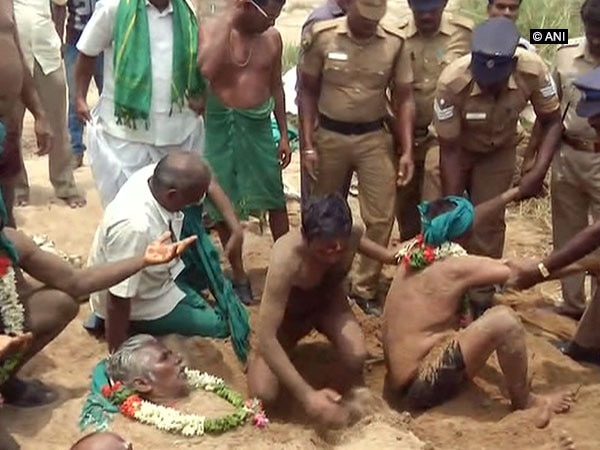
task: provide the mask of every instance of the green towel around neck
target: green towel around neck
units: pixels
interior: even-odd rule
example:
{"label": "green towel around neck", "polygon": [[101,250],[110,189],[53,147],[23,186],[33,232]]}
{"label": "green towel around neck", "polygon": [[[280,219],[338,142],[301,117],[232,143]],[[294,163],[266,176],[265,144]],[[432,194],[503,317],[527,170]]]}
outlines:
{"label": "green towel around neck", "polygon": [[[117,12],[114,35],[114,91],[115,115],[118,123],[136,130],[138,121],[142,121],[148,129],[151,105],[152,87],[152,73],[150,39],[169,39],[164,36],[150,36],[146,0],[121,0]],[[173,49],[171,95],[172,104],[182,109],[187,99],[201,94],[204,90],[205,84],[197,66],[198,38],[198,26],[194,12],[186,0],[171,0],[173,27]]]}

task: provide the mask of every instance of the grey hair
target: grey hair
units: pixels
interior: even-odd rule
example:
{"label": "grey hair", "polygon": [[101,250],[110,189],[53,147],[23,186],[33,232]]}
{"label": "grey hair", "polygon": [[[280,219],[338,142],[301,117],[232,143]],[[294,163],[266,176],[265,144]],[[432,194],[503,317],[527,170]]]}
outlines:
{"label": "grey hair", "polygon": [[147,357],[141,350],[145,347],[159,342],[156,338],[148,334],[139,334],[128,338],[108,359],[106,366],[107,373],[111,380],[116,381],[121,381],[125,386],[129,386],[136,378],[144,378],[152,380],[153,376],[147,365]]}

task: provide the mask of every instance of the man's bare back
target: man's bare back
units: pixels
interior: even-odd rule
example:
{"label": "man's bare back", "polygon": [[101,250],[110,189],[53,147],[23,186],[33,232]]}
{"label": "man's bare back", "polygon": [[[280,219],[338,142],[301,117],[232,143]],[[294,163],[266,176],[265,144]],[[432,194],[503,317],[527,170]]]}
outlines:
{"label": "man's bare back", "polygon": [[10,0],[0,0],[0,47],[2,54],[0,61],[0,119],[7,116],[11,111],[16,101],[20,97],[22,88],[23,78],[23,65],[19,49],[16,40],[16,24],[14,20],[13,7],[13,2]]}
{"label": "man's bare back", "polygon": [[220,16],[208,20],[199,27],[199,46],[198,57],[200,69],[209,82],[211,90],[226,106],[239,109],[250,109],[264,104],[272,95],[272,81],[274,76],[281,77],[281,73],[276,73],[281,65],[282,47],[282,41],[279,32],[272,27],[259,34],[243,35],[233,27],[231,16],[228,12]]}

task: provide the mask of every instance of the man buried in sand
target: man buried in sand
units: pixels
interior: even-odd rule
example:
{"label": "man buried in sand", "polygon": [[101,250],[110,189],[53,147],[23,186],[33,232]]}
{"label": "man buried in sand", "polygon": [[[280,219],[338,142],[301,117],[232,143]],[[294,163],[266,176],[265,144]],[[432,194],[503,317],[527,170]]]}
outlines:
{"label": "man buried in sand", "polygon": [[[422,237],[401,251],[405,256],[389,290],[384,309],[382,333],[387,370],[385,396],[388,401],[394,401],[399,395],[406,394],[409,405],[416,409],[424,409],[438,405],[454,396],[465,382],[475,376],[495,351],[506,382],[512,409],[536,409],[535,424],[541,428],[548,424],[553,413],[565,413],[570,407],[573,395],[567,390],[548,395],[533,394],[530,389],[525,331],[518,317],[507,306],[495,306],[465,328],[457,332],[460,306],[465,302],[465,293],[472,287],[495,284],[504,285],[517,269],[517,264],[484,257],[467,255],[458,243],[468,238],[473,226],[474,208],[469,201],[461,197],[447,197],[419,205],[422,217]],[[596,270],[597,262],[583,260],[579,263],[552,274],[551,279],[586,270]],[[482,208],[501,206],[519,195],[516,188],[481,205]]]}
{"label": "man buried in sand", "polygon": [[274,243],[260,307],[260,323],[257,329],[259,350],[251,356],[247,374],[250,395],[258,397],[267,405],[274,402],[278,396],[280,384],[286,387],[302,404],[309,415],[326,425],[337,426],[347,423],[350,416],[349,410],[342,404],[340,394],[331,389],[314,390],[298,372],[288,356],[299,340],[315,329],[322,333],[333,343],[346,369],[347,380],[340,380],[346,387],[362,383],[363,365],[367,355],[363,334],[347,300],[345,279],[357,252],[387,264],[396,264],[396,256],[393,251],[380,246],[365,238],[361,228],[352,226],[352,216],[349,206],[338,193],[322,197],[312,198],[302,206],[302,230],[293,229]]}

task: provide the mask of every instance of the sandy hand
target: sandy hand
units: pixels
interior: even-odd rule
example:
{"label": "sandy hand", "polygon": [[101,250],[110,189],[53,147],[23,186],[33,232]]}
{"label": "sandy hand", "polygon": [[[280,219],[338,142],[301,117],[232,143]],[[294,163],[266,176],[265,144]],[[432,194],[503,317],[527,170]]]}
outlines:
{"label": "sandy hand", "polygon": [[349,421],[349,411],[342,403],[342,396],[333,390],[325,388],[321,390],[311,392],[307,397],[305,403],[305,407],[308,414],[317,420],[323,425],[333,428],[340,428],[346,426]]}
{"label": "sandy hand", "polygon": [[3,358],[7,356],[25,351],[31,343],[33,337],[32,333],[29,332],[24,334],[16,336],[0,335],[0,358]]}
{"label": "sandy hand", "polygon": [[192,236],[180,241],[174,242],[170,242],[171,238],[171,232],[165,232],[156,240],[149,244],[144,255],[144,262],[148,265],[155,265],[167,263],[178,257],[193,243],[197,240],[197,236]]}

